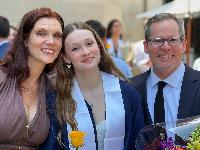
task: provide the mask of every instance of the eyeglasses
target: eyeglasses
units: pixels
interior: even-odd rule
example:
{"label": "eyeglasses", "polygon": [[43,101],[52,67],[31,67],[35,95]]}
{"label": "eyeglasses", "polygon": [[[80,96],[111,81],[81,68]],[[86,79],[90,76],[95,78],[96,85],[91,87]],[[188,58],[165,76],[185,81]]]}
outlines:
{"label": "eyeglasses", "polygon": [[163,45],[166,40],[168,44],[173,47],[176,46],[180,45],[180,44],[183,39],[182,37],[175,37],[166,39],[162,38],[156,38],[148,39],[148,43],[149,41],[150,43],[153,47],[159,47],[163,46]]}

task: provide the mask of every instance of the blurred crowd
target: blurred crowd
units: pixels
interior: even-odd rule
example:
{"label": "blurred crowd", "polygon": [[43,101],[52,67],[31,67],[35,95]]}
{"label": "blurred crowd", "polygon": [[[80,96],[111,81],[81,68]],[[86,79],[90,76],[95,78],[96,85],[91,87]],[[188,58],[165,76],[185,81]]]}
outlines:
{"label": "blurred crowd", "polygon": [[[151,64],[149,57],[144,51],[143,40],[137,42],[131,43],[125,42],[123,38],[123,28],[121,22],[117,19],[113,19],[108,23],[107,27],[104,27],[100,21],[96,20],[90,20],[86,21],[94,27],[101,38],[103,39],[105,46],[117,67],[127,76],[125,77],[131,77],[140,73],[142,73],[146,71],[150,68]],[[0,58],[2,58],[5,56],[15,37],[17,32],[17,27],[13,26],[9,24],[9,20],[5,17],[4,16],[0,16]]]}

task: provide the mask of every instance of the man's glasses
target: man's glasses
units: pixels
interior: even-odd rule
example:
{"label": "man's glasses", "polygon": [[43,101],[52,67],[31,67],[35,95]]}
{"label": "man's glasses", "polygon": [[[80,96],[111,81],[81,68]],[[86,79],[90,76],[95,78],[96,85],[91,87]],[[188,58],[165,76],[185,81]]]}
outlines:
{"label": "man's glasses", "polygon": [[176,46],[180,45],[180,44],[183,39],[182,37],[175,37],[166,39],[162,38],[156,38],[148,39],[148,43],[149,41],[150,43],[153,47],[159,47],[163,46],[164,42],[166,41],[169,45],[173,47]]}

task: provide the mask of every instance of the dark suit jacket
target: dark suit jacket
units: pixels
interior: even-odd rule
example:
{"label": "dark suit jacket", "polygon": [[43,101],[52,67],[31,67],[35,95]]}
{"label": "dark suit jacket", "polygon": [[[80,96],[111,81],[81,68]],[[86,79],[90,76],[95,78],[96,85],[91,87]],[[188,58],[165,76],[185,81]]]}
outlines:
{"label": "dark suit jacket", "polygon": [[0,59],[4,57],[7,53],[10,47],[10,43],[8,42],[3,43],[5,44],[0,45]]}
{"label": "dark suit jacket", "polygon": [[[189,117],[195,116],[196,115],[200,115],[200,72],[197,71],[192,69],[186,65],[185,66],[185,71],[183,79],[183,81],[181,89],[179,105],[178,110],[178,114],[177,118],[179,119],[183,119]],[[142,102],[144,114],[145,124],[150,125],[152,122],[148,108],[147,99],[146,81],[150,72],[150,70],[146,72],[139,75],[135,77],[131,78],[131,83],[140,93],[142,98]]]}
{"label": "dark suit jacket", "polygon": [[[125,114],[125,133],[124,146],[124,150],[134,150],[135,144],[134,142],[138,133],[140,129],[144,127],[144,119],[142,109],[141,99],[139,94],[135,89],[125,82],[120,80],[120,84],[122,96],[124,104]],[[40,146],[40,150],[58,150],[63,149],[59,146],[59,145],[56,138],[57,137],[58,127],[59,129],[58,124],[55,113],[55,109],[56,91],[52,91],[54,92],[50,92],[47,96],[47,106],[50,118],[51,124],[50,132],[48,137],[45,143],[44,143]],[[66,146],[67,147],[63,148],[65,150],[69,150],[69,143],[68,138],[67,127],[65,124],[63,127],[63,137],[65,137],[62,141]]]}

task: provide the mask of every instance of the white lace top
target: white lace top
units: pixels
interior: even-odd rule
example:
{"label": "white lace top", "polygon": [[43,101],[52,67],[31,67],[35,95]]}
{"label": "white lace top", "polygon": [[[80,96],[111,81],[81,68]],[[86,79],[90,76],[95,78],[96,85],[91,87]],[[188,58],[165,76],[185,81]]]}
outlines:
{"label": "white lace top", "polygon": [[103,121],[99,123],[96,125],[97,135],[98,146],[98,150],[104,150],[104,141],[106,129],[106,122],[104,119]]}

